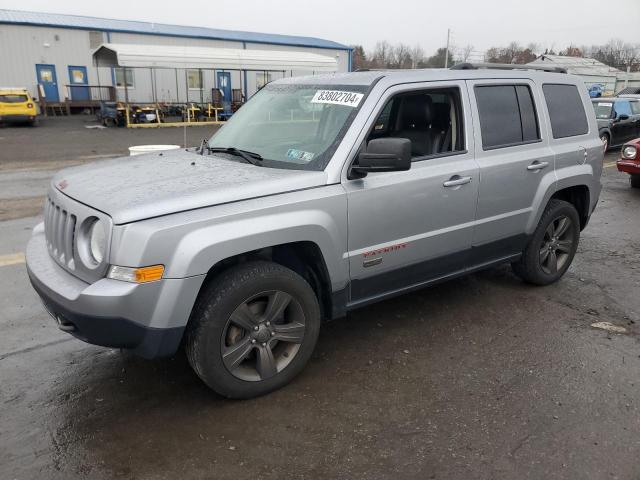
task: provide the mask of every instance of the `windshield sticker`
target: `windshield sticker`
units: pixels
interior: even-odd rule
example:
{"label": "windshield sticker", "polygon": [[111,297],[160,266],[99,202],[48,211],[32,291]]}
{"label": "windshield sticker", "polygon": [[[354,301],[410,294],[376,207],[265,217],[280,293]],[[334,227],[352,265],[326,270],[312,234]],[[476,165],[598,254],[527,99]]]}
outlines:
{"label": "windshield sticker", "polygon": [[598,103],[598,106],[606,107],[610,107],[614,104],[610,103],[600,102],[602,103]]}
{"label": "windshield sticker", "polygon": [[287,152],[287,158],[294,160],[299,160],[307,162],[311,161],[315,155],[313,152],[308,152],[300,150],[294,149],[289,149]]}
{"label": "windshield sticker", "polygon": [[318,103],[342,105],[352,107],[357,107],[365,94],[345,91],[325,90],[318,90],[312,99],[310,103]]}

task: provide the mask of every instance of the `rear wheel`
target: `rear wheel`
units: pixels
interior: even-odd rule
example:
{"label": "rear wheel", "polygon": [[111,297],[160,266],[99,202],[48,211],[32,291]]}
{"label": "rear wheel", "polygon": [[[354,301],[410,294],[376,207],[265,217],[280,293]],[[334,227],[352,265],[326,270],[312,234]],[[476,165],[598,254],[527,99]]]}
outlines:
{"label": "rear wheel", "polygon": [[630,183],[631,187],[636,188],[640,188],[640,174],[632,174],[634,175],[630,175]]}
{"label": "rear wheel", "polygon": [[309,284],[296,273],[280,265],[262,261],[256,261],[231,268],[204,288],[198,299],[187,330],[186,349],[189,362],[199,376],[208,386],[221,395],[232,398],[249,398],[265,394],[289,383],[304,368],[312,353],[318,337],[320,324],[320,310],[316,296]]}
{"label": "rear wheel", "polygon": [[514,272],[526,282],[538,285],[547,285],[555,282],[561,278],[570,266],[578,246],[580,231],[580,226],[578,213],[573,205],[565,201],[553,199],[548,204],[532,237],[524,251],[520,260],[512,264]]}

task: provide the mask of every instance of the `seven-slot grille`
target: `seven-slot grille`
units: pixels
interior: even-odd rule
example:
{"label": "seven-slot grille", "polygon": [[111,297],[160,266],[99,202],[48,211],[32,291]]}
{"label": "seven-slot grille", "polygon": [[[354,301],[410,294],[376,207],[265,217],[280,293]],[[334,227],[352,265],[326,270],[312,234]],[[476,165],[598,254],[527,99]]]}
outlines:
{"label": "seven-slot grille", "polygon": [[45,234],[48,249],[52,257],[59,263],[70,269],[74,269],[74,240],[77,217],[69,212],[61,206],[56,204],[49,197],[47,199],[44,212]]}

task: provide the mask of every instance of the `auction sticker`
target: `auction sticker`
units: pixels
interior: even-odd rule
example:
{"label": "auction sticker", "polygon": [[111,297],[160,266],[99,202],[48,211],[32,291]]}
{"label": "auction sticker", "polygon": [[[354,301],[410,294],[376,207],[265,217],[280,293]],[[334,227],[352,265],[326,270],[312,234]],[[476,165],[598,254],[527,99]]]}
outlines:
{"label": "auction sticker", "polygon": [[358,106],[365,94],[353,92],[332,90],[318,90],[312,99],[310,103],[318,103],[342,105],[352,107],[354,108]]}
{"label": "auction sticker", "polygon": [[314,153],[295,149],[289,149],[287,152],[287,157],[293,160],[299,160],[307,162],[311,161],[315,155]]}

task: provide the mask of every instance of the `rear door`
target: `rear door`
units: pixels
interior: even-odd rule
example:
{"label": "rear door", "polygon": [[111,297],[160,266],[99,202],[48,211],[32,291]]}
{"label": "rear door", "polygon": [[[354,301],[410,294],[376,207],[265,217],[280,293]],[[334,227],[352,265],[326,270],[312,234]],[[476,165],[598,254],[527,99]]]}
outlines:
{"label": "rear door", "polygon": [[508,258],[521,252],[527,240],[526,234],[534,212],[538,193],[554,183],[554,155],[545,136],[546,128],[544,117],[540,113],[541,96],[538,88],[532,81],[525,79],[512,80],[486,79],[467,82],[471,99],[475,137],[475,156],[480,168],[480,181],[476,224],[473,237],[472,264],[476,266]]}
{"label": "rear door", "polygon": [[59,97],[56,72],[55,65],[47,64],[37,64],[36,66],[37,82],[42,88],[45,95],[45,102],[59,102]]}

